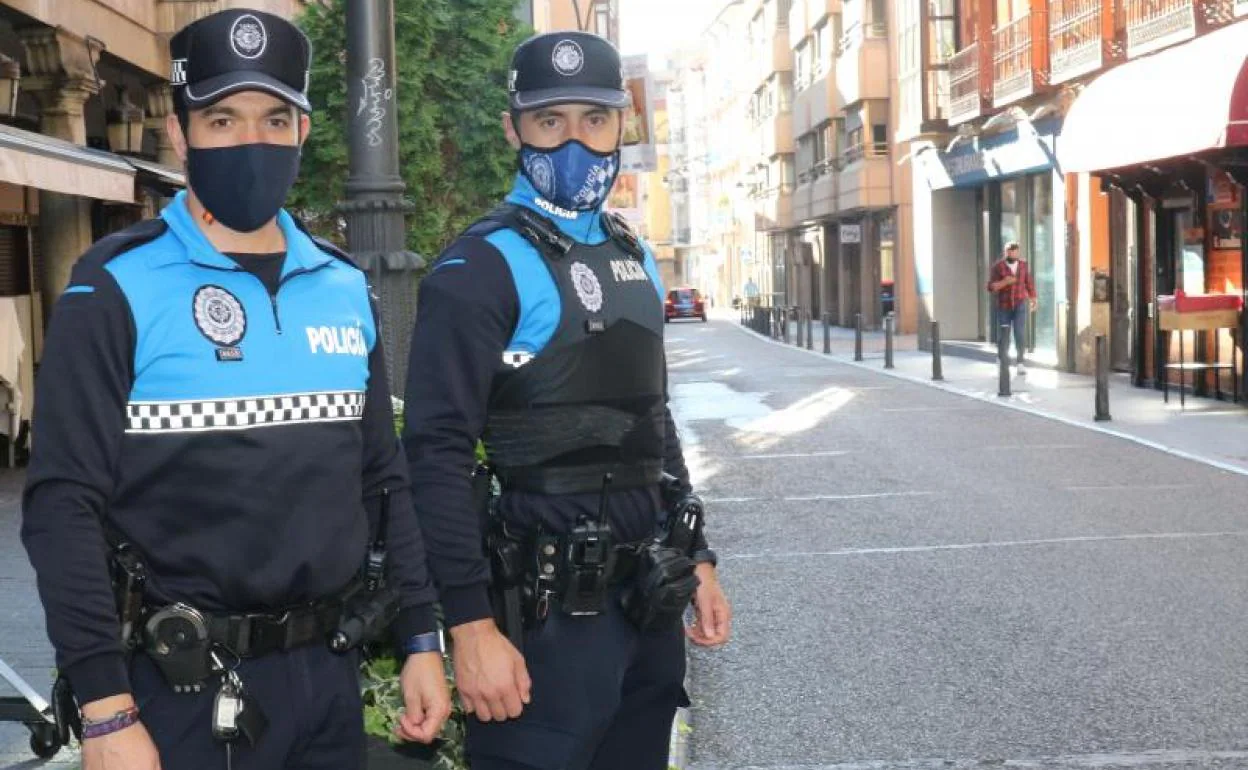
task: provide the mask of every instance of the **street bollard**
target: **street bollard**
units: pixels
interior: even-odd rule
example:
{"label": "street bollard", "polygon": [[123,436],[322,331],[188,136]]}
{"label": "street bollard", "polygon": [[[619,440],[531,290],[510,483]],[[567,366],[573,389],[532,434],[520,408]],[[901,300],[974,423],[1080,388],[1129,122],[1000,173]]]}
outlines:
{"label": "street bollard", "polygon": [[1095,421],[1110,421],[1108,382],[1108,368],[1107,341],[1105,335],[1097,335],[1095,343],[1096,372],[1095,389]]}
{"label": "street bollard", "polygon": [[786,344],[788,344],[790,339],[789,324],[789,314],[788,309],[782,307],[780,310],[780,319],[782,337],[782,341]]}
{"label": "street bollard", "polygon": [[932,381],[943,381],[942,353],[940,339],[939,321],[931,321],[932,368]]}
{"label": "street bollard", "polygon": [[806,312],[806,350],[813,350],[813,322],[811,312]]}
{"label": "street bollard", "polygon": [[830,323],[830,314],[825,313],[822,314],[823,336],[823,354],[831,354]]}
{"label": "street bollard", "polygon": [[863,322],[862,313],[855,314],[855,332],[854,355],[854,361],[859,362],[863,361]]}
{"label": "street bollard", "polygon": [[885,360],[884,369],[894,369],[894,339],[895,317],[890,313],[885,318]]}
{"label": "street bollard", "polygon": [[1008,354],[1009,350],[1009,336],[1011,332],[1011,326],[1007,324],[999,327],[998,351],[999,371],[999,396],[1006,397],[1011,396]]}
{"label": "street bollard", "polygon": [[804,311],[798,307],[797,311],[795,324],[796,328],[795,333],[796,334],[795,345],[800,348],[804,345],[803,328],[803,321]]}
{"label": "street bollard", "polygon": [[773,309],[773,338],[778,340],[782,339],[785,335],[782,331],[782,324],[784,312],[783,308],[777,307]]}

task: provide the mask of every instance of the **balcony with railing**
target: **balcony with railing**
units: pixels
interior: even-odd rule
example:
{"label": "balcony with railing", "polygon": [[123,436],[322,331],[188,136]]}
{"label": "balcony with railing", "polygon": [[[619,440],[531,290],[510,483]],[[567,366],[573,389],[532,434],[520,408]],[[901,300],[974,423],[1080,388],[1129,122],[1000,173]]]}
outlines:
{"label": "balcony with railing", "polygon": [[758,231],[773,231],[789,229],[794,226],[794,186],[790,184],[781,184],[772,187],[760,188],[755,196],[755,212]]}
{"label": "balcony with railing", "polygon": [[839,158],[840,170],[838,174],[837,206],[840,211],[849,211],[890,206],[892,201],[889,150],[888,144],[873,142],[846,148]]}
{"label": "balcony with railing", "polygon": [[1050,83],[1059,84],[1096,71],[1109,63],[1109,41],[1106,37],[1106,20],[1112,35],[1113,23],[1112,5],[1106,10],[1106,0],[1051,0],[1049,37],[1050,43]]}
{"label": "balcony with railing", "polygon": [[1147,54],[1194,37],[1196,33],[1196,0],[1121,0],[1126,24],[1126,54],[1129,58]]}
{"label": "balcony with railing", "polygon": [[795,224],[830,217],[837,213],[837,176],[836,169],[840,163],[834,158],[828,158],[817,162],[809,169],[798,175],[798,184],[793,196],[793,217]]}
{"label": "balcony with railing", "polygon": [[984,89],[981,85],[982,62],[989,50],[989,46],[976,42],[960,50],[951,57],[949,65],[949,103],[947,111],[949,125],[955,125],[975,119],[984,113]]}
{"label": "balcony with railing", "polygon": [[1048,82],[1046,47],[1048,38],[1044,14],[1033,11],[995,29],[993,35],[993,104],[997,107],[1005,106],[1034,94]]}
{"label": "balcony with railing", "polygon": [[866,25],[855,22],[846,30],[838,44],[835,65],[835,85],[841,104],[850,105],[866,99],[888,99],[890,94],[889,69],[889,50],[886,27],[882,24],[872,24]]}

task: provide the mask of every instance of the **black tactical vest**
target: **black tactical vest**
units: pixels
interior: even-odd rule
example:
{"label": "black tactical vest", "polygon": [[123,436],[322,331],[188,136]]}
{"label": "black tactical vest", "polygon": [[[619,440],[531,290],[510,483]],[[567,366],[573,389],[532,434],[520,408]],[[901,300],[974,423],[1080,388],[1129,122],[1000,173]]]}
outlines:
{"label": "black tactical vest", "polygon": [[610,238],[598,246],[579,243],[564,235],[554,223],[530,210],[507,204],[467,231],[466,236],[482,236],[505,227],[515,230],[535,247],[556,283],[561,304],[561,316],[557,329],[543,350],[521,365],[501,361],[492,385],[483,441],[504,488],[547,494],[595,493],[603,488],[604,474],[611,473],[613,489],[657,484],[661,476],[665,433],[663,310],[658,291],[644,268],[644,251],[620,219],[604,213],[603,226]]}

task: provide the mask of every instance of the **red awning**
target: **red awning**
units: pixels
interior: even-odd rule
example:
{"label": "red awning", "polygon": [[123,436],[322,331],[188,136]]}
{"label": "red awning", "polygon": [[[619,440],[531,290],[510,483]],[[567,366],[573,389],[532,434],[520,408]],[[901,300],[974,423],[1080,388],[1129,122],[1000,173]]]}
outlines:
{"label": "red awning", "polygon": [[1170,49],[1119,65],[1097,78],[1079,95],[1067,114],[1056,148],[1061,171],[1066,173],[1107,170],[1183,156],[1226,147],[1248,146],[1248,19]]}

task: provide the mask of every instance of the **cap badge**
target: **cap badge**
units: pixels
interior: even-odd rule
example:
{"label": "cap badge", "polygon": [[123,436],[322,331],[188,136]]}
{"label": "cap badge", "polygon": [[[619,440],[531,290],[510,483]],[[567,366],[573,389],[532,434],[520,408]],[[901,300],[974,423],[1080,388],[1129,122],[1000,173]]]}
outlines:
{"label": "cap badge", "polygon": [[249,14],[238,17],[231,28],[230,39],[232,48],[237,55],[246,59],[254,59],[263,54],[268,42],[267,33],[261,21],[253,15]]}
{"label": "cap badge", "polygon": [[574,76],[582,70],[584,63],[584,54],[578,43],[572,40],[565,39],[556,44],[552,56],[552,61],[556,71],[565,76]]}

